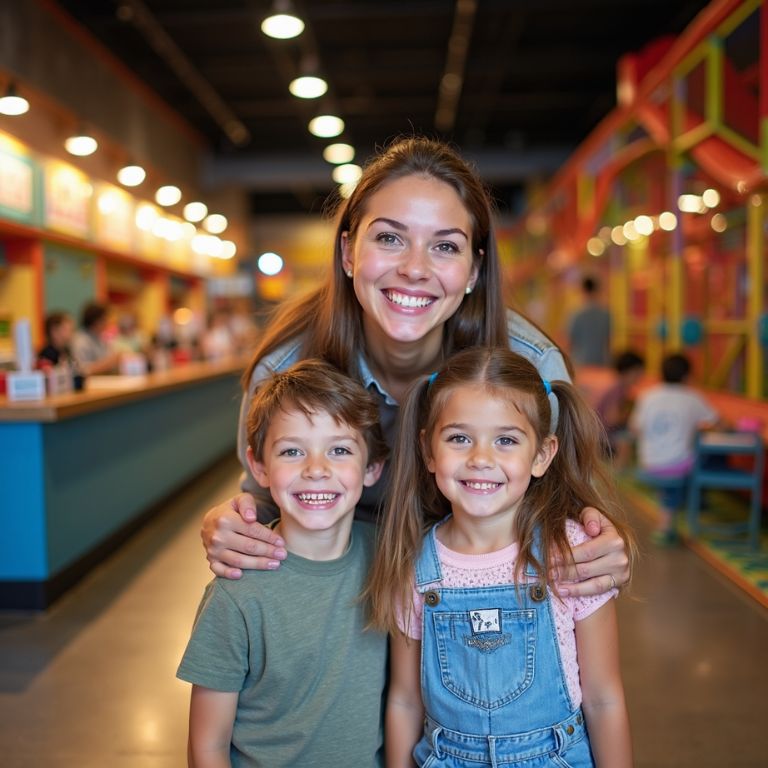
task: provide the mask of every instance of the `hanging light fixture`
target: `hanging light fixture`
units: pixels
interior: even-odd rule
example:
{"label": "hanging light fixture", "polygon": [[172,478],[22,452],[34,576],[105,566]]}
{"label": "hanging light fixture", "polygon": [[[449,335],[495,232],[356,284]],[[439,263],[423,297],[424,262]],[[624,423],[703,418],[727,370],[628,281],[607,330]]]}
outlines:
{"label": "hanging light fixture", "polygon": [[325,94],[328,89],[328,83],[323,79],[316,76],[301,76],[293,80],[289,85],[289,90],[291,94],[299,98],[310,99],[317,98]]}
{"label": "hanging light fixture", "polygon": [[308,127],[310,132],[317,137],[328,138],[337,136],[343,132],[345,125],[342,119],[333,115],[320,115],[311,120]]}
{"label": "hanging light fixture", "polygon": [[184,218],[189,222],[196,223],[202,221],[207,216],[208,210],[206,205],[201,202],[195,201],[189,203],[184,206],[183,213]]}
{"label": "hanging light fixture", "polygon": [[146,173],[142,166],[130,164],[121,168],[117,173],[117,180],[123,185],[129,187],[134,187],[139,185],[146,179]]}
{"label": "hanging light fixture", "polygon": [[221,234],[225,231],[228,225],[228,221],[224,215],[214,213],[206,217],[203,222],[203,228],[208,232],[215,235]]}
{"label": "hanging light fixture", "polygon": [[8,116],[18,116],[24,114],[29,111],[30,106],[28,100],[18,94],[17,88],[15,83],[12,80],[8,85],[6,90],[0,99],[0,114]]}
{"label": "hanging light fixture", "polygon": [[98,149],[98,143],[94,137],[84,130],[80,130],[66,138],[64,145],[67,152],[76,156],[83,157],[92,155]]}
{"label": "hanging light fixture", "polygon": [[164,185],[157,189],[155,196],[155,201],[160,205],[165,207],[174,205],[180,201],[182,196],[181,190],[177,187],[173,185]]}
{"label": "hanging light fixture", "polygon": [[261,29],[264,34],[275,39],[289,39],[297,37],[303,32],[305,25],[303,21],[293,13],[292,5],[289,0],[277,0],[273,5],[273,13],[262,21],[261,25]]}
{"label": "hanging light fixture", "polygon": [[354,147],[345,143],[335,143],[327,146],[323,151],[323,158],[328,162],[332,164],[342,164],[349,163],[354,159],[355,153]]}

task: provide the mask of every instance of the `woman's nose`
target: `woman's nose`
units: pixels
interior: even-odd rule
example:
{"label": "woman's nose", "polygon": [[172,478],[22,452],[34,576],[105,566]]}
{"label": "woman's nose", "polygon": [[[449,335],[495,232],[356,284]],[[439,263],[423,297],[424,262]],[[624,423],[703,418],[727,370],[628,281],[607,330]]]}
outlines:
{"label": "woman's nose", "polygon": [[421,246],[410,244],[404,252],[399,268],[400,273],[410,279],[420,279],[427,275],[429,268],[429,260],[428,255]]}

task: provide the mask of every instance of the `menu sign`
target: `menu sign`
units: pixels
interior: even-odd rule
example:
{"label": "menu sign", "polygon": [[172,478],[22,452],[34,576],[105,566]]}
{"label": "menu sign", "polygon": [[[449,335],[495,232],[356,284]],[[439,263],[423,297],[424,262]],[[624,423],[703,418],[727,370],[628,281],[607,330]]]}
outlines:
{"label": "menu sign", "polygon": [[32,163],[27,159],[0,151],[0,210],[4,215],[25,220],[31,219],[34,212],[33,180],[34,176]]}
{"label": "menu sign", "polygon": [[44,226],[54,230],[86,239],[89,232],[89,212],[93,189],[86,176],[71,166],[56,162],[48,162],[45,169],[45,185]]}

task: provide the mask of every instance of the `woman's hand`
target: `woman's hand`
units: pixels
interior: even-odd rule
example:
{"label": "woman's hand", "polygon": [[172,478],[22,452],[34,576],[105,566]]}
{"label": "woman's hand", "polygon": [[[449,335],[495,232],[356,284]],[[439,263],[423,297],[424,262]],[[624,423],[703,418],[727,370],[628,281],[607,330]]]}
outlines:
{"label": "woman's hand", "polygon": [[574,564],[558,564],[557,586],[559,594],[566,596],[582,597],[604,593],[615,587],[620,587],[629,581],[630,574],[629,561],[624,541],[618,534],[612,523],[595,508],[589,507],[582,510],[582,523],[588,535],[593,538],[572,548]]}
{"label": "woman's hand", "polygon": [[250,494],[242,493],[229,500],[210,509],[204,517],[201,532],[201,537],[211,569],[216,576],[232,579],[240,579],[243,569],[274,570],[287,555],[284,540],[271,529],[256,521],[256,501]]}

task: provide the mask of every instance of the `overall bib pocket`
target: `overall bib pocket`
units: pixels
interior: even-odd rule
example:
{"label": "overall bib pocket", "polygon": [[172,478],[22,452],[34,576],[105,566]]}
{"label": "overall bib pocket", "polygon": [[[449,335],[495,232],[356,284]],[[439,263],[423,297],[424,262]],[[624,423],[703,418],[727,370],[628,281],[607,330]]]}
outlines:
{"label": "overall bib pocket", "polygon": [[506,610],[480,607],[469,611],[457,612],[434,612],[432,616],[437,657],[443,686],[459,699],[481,708],[492,709],[503,706],[523,694],[533,681],[535,662],[537,618],[535,609]]}

